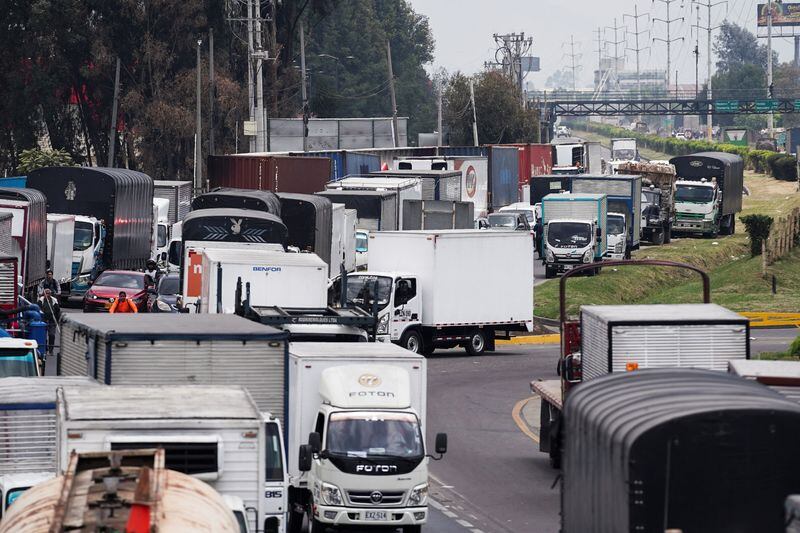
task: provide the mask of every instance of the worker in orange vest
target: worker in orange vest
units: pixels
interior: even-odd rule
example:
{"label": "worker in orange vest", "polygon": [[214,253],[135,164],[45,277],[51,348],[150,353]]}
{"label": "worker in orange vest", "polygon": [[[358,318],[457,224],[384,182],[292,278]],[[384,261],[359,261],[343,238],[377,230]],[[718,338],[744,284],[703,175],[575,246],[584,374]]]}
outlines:
{"label": "worker in orange vest", "polygon": [[109,313],[138,313],[138,310],[135,304],[132,300],[127,299],[127,295],[123,290],[119,294],[118,298],[114,301],[109,310]]}

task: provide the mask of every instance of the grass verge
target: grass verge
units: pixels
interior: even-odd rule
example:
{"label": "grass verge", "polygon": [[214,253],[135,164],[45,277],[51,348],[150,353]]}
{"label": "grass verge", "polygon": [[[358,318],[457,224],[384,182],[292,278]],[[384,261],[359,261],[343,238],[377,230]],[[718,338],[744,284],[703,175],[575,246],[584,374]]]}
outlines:
{"label": "grass verge", "polygon": [[[651,258],[685,262],[701,268],[710,274],[712,301],[735,311],[797,312],[800,307],[800,248],[769,267],[766,278],[762,277],[761,256],[750,258],[748,239],[742,224],[737,224],[737,233],[733,236],[710,239],[691,237],[673,239],[672,244],[660,246],[644,246],[633,255],[635,259]],[[575,278],[568,281],[567,293],[569,314],[576,315],[579,305],[608,304],[688,303],[701,301],[702,291],[699,276],[687,271],[657,267],[628,267],[620,269],[604,268],[600,276]],[[793,183],[779,181],[766,176],[746,173],[745,183],[752,194],[745,196],[742,214],[762,213],[777,217],[800,204],[800,197]],[[550,280],[537,287],[535,295],[535,315],[548,318],[558,318],[558,280]],[[777,281],[777,294],[772,294],[772,275]]]}

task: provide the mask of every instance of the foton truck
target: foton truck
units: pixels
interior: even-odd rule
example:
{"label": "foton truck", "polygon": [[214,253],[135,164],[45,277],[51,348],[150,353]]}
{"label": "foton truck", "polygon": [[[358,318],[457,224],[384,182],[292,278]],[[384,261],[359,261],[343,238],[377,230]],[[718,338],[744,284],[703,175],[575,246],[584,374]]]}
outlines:
{"label": "foton truck", "polygon": [[[514,331],[531,331],[533,326],[533,240],[530,232],[463,230],[380,232],[369,235],[369,270],[347,276],[347,303],[360,306],[377,299],[379,308],[377,338],[380,342],[394,342],[414,352],[429,354],[436,348],[464,347],[471,356],[494,350],[495,337],[506,338]],[[335,293],[339,293],[341,280],[334,283]]]}
{"label": "foton truck", "polygon": [[289,412],[286,424],[289,447],[290,502],[289,533],[300,532],[304,512],[307,516],[311,532],[324,532],[326,526],[351,526],[361,531],[383,528],[390,532],[402,527],[403,533],[419,533],[428,516],[428,458],[440,459],[447,447],[446,434],[437,434],[435,446],[425,442],[427,376],[425,358],[393,345],[376,343],[290,343],[287,386]]}
{"label": "foton truck", "polygon": [[675,203],[677,219],[673,230],[683,232],[698,233],[704,236],[731,235],[735,232],[735,223],[736,215],[742,208],[743,180],[743,161],[740,156],[721,152],[702,152],[690,155],[673,157],[670,162],[675,168],[678,179],[676,183]]}
{"label": "foton truck", "polygon": [[[602,261],[607,251],[606,227],[607,221],[607,198],[605,194],[581,194],[563,193],[546,195],[543,199],[541,208],[543,233],[541,238],[544,255],[545,273],[547,278],[553,278],[557,273],[566,272],[581,265]],[[590,276],[599,273],[599,267],[589,271]]]}

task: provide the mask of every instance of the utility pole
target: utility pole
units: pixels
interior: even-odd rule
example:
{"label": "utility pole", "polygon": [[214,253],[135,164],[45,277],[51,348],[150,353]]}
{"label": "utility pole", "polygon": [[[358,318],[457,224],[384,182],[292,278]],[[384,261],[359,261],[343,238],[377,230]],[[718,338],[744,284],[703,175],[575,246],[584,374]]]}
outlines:
{"label": "utility pole", "polygon": [[394,147],[398,147],[399,143],[399,136],[397,112],[395,86],[395,82],[393,73],[391,49],[390,43],[387,39],[387,53],[388,75],[388,80],[389,84],[392,114],[393,143]]}
{"label": "utility pole", "polygon": [[526,38],[524,32],[518,34],[514,33],[501,35],[497,34],[493,34],[493,38],[496,44],[495,59],[497,63],[501,64],[506,75],[518,88],[524,104],[524,98],[523,83],[524,79],[522,59],[532,48],[532,37]]}
{"label": "utility pole", "polygon": [[[670,18],[670,5],[677,0],[653,0],[653,2],[658,1],[666,5],[666,18],[657,18],[655,17],[651,20],[662,22],[666,25],[666,39],[662,38],[653,38],[653,41],[660,41],[666,43],[667,56],[666,81],[667,91],[669,91],[670,85],[671,61],[671,43],[678,40],[683,41],[684,37],[671,38],[671,25],[678,21],[683,22],[685,17]],[[683,0],[681,0],[681,6],[683,6]]]}
{"label": "utility pole", "polygon": [[638,98],[641,100],[642,96],[640,70],[640,51],[651,48],[649,46],[643,47],[639,47],[639,34],[649,33],[649,30],[645,30],[639,31],[638,26],[638,21],[640,17],[648,17],[649,21],[649,13],[638,14],[638,7],[634,4],[634,15],[627,14],[623,14],[623,20],[628,17],[633,19],[635,31],[633,33],[635,40],[635,48],[625,48],[634,52],[635,52],[636,60],[636,73]]}
{"label": "utility pole", "polygon": [[[714,3],[710,0],[706,0],[705,3],[696,0],[692,0],[693,3],[707,8],[708,12],[708,25],[705,27],[698,25],[698,30],[702,29],[707,31],[707,71],[708,81],[707,79],[708,91],[707,98],[710,102],[713,96],[712,93],[712,67],[711,63],[712,51],[712,42],[711,35],[713,30],[720,26],[712,26],[712,8],[716,6],[728,2],[725,0]],[[713,130],[711,106],[709,106],[707,117],[707,141],[713,141]]]}
{"label": "utility pole", "polygon": [[261,16],[261,4],[260,0],[254,0],[256,56],[257,60],[256,65],[256,108],[257,133],[256,140],[258,152],[266,152],[266,129],[265,113],[263,95],[263,60],[265,56],[263,46]]}
{"label": "utility pole", "polygon": [[479,146],[478,132],[477,127],[477,121],[475,100],[474,91],[474,83],[472,79],[470,79],[470,96],[472,108],[473,118],[473,136],[474,146]]}
{"label": "utility pole", "polygon": [[213,28],[209,28],[209,33],[209,115],[210,119],[209,128],[209,155],[215,155],[214,123],[215,78],[214,68],[214,51]]}
{"label": "utility pole", "polygon": [[303,151],[308,152],[308,131],[309,113],[307,93],[307,77],[305,57],[304,26],[302,22],[300,24],[300,41],[301,63],[301,93],[302,101],[303,123]]}
{"label": "utility pole", "polygon": [[605,44],[614,46],[613,66],[612,70],[614,77],[615,89],[618,88],[619,82],[619,61],[625,57],[623,49],[623,55],[619,56],[619,45],[625,43],[624,35],[622,39],[618,39],[618,33],[621,29],[627,31],[624,25],[617,26],[617,19],[614,17],[614,26],[605,28],[614,32],[614,41],[605,40]]}
{"label": "utility pole", "polygon": [[116,132],[118,108],[118,104],[120,85],[120,73],[121,63],[119,55],[116,60],[116,67],[114,91],[112,110],[111,123],[109,133],[109,142],[107,166],[113,168],[115,165],[115,158]]}
{"label": "utility pole", "polygon": [[196,123],[195,144],[194,167],[194,187],[197,192],[203,190],[202,175],[202,125],[201,102],[201,76],[202,72],[201,53],[202,40],[198,38],[196,52],[197,69],[196,76]]}
{"label": "utility pole", "polygon": [[442,139],[443,135],[442,128],[443,123],[442,114],[442,89],[440,85],[437,92],[437,146],[442,146]]}
{"label": "utility pole", "polygon": [[572,89],[573,93],[576,92],[576,76],[577,72],[581,67],[580,65],[576,65],[576,59],[582,57],[582,54],[578,53],[575,53],[575,48],[574,35],[570,35],[570,43],[563,43],[562,48],[567,45],[570,47],[570,52],[562,54],[562,60],[564,56],[565,57],[569,58],[571,62],[572,82]]}
{"label": "utility pole", "polygon": [[[248,48],[247,62],[248,70],[248,91],[249,113],[249,122],[256,122],[254,101],[255,93],[254,80],[253,75],[254,71],[253,67],[254,51],[253,18],[253,0],[246,0],[247,4],[247,15],[246,19],[248,39],[247,38]],[[250,136],[249,151],[252,152],[256,151],[257,137]]]}
{"label": "utility pole", "polygon": [[[768,47],[767,70],[767,92],[768,98],[772,99],[773,95],[773,71],[772,48],[772,0],[768,0],[767,7],[767,41]],[[771,110],[768,115],[768,126],[769,138],[773,138],[774,134],[774,115]]]}
{"label": "utility pole", "polygon": [[696,8],[696,18],[697,20],[694,26],[698,30],[695,33],[696,41],[694,50],[695,60],[695,98],[697,99],[699,96],[699,38],[700,16],[700,9],[699,4]]}

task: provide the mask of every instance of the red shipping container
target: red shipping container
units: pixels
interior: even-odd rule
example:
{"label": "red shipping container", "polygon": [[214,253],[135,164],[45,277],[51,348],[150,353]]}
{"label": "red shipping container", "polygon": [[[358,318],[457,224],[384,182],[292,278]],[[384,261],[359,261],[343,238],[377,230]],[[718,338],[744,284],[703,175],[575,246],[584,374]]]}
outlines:
{"label": "red shipping container", "polygon": [[331,175],[331,159],[324,157],[302,157],[255,155],[226,155],[222,156],[208,156],[208,172],[210,188],[223,187],[262,190],[277,192],[312,194],[323,190]]}
{"label": "red shipping container", "polygon": [[519,187],[529,184],[530,178],[534,176],[550,174],[552,167],[552,145],[548,144],[514,143],[504,146],[516,146],[519,150]]}

